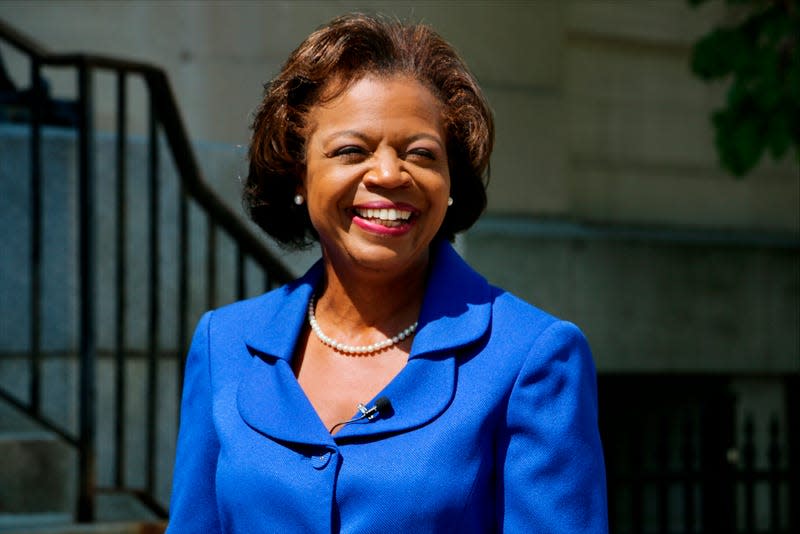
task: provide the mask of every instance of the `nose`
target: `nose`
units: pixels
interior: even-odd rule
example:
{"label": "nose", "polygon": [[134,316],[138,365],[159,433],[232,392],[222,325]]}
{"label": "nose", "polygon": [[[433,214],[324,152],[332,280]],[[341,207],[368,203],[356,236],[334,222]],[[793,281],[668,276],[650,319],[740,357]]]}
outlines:
{"label": "nose", "polygon": [[411,177],[402,164],[402,160],[394,150],[386,148],[374,153],[373,159],[374,163],[367,172],[364,177],[364,181],[367,186],[390,188],[404,187],[410,183]]}

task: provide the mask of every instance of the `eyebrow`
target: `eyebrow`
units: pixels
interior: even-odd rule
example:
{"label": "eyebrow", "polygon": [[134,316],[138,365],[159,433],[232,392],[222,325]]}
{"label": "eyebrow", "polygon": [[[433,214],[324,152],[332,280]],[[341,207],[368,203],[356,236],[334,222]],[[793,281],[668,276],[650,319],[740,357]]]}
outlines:
{"label": "eyebrow", "polygon": [[323,143],[326,144],[340,137],[355,137],[360,139],[366,142],[369,141],[369,137],[364,133],[360,131],[356,130],[345,130],[334,132],[327,136],[323,139]]}
{"label": "eyebrow", "polygon": [[444,149],[445,147],[443,141],[437,136],[425,133],[420,133],[412,136],[407,141],[412,142],[422,139],[427,139],[433,141],[437,144]]}

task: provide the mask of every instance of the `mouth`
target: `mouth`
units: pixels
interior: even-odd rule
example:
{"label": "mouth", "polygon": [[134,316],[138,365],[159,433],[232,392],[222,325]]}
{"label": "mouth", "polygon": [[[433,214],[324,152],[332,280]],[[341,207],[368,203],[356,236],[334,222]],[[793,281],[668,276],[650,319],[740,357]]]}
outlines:
{"label": "mouth", "polygon": [[415,212],[409,209],[397,208],[353,208],[353,213],[360,218],[371,223],[376,224],[390,228],[398,228],[408,224],[415,215]]}

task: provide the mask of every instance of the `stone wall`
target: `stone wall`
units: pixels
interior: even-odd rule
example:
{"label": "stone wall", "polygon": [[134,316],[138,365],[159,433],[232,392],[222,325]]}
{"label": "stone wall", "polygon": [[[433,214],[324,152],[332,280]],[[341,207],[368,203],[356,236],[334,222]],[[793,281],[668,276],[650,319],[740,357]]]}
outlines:
{"label": "stone wall", "polygon": [[[800,204],[798,170],[792,162],[764,165],[750,177],[737,181],[718,170],[708,115],[724,96],[723,86],[707,86],[690,76],[687,63],[691,42],[725,17],[720,1],[692,11],[682,0],[655,2],[377,2],[36,2],[7,1],[0,3],[0,16],[53,50],[94,52],[153,62],[166,67],[207,180],[237,209],[250,112],[258,102],[261,85],[309,31],[337,14],[353,10],[384,12],[431,23],[462,52],[483,85],[495,111],[498,128],[487,217],[459,243],[468,259],[494,282],[582,326],[592,340],[600,370],[779,372],[800,367],[798,335]],[[97,78],[98,124],[101,130],[113,128],[112,105],[102,99],[113,93],[112,77]],[[46,70],[56,95],[70,98],[75,79],[56,69]],[[18,192],[3,220],[12,220],[24,213],[25,191],[10,181],[3,188]],[[142,89],[132,80],[132,135],[141,129]],[[5,48],[1,49],[16,79],[24,86],[27,71],[20,59]],[[284,256],[295,272],[303,272],[313,255]],[[15,281],[24,262],[5,261],[5,281]],[[56,238],[44,244],[56,251],[70,242]],[[49,333],[68,328],[73,316],[67,315]],[[47,283],[74,285],[74,274]],[[16,346],[9,322],[4,347]],[[9,244],[25,234],[6,228]],[[0,163],[8,171],[22,168],[8,160]],[[139,325],[133,338],[144,339],[143,325]],[[22,296],[24,286],[6,284]],[[3,310],[20,308],[7,299]],[[26,243],[14,247],[24,258]],[[98,167],[111,173],[111,161]],[[101,329],[101,341],[106,344],[108,331]],[[113,223],[114,213],[104,212],[105,219]],[[167,311],[164,331],[170,331]]]}
{"label": "stone wall", "polygon": [[[735,180],[718,170],[708,114],[724,100],[724,85],[708,86],[689,75],[688,60],[691,43],[727,16],[722,2],[712,2],[694,10],[683,0],[653,2],[595,1],[480,2],[437,0],[421,2],[349,1],[275,1],[271,2],[217,1],[114,2],[110,1],[40,1],[6,0],[0,4],[0,16],[52,50],[93,52],[153,62],[166,68],[190,133],[197,140],[247,146],[249,118],[260,97],[262,84],[275,74],[285,57],[310,31],[333,16],[350,11],[378,12],[430,23],[460,50],[486,91],[497,118],[497,143],[492,165],[490,213],[573,218],[597,222],[670,225],[789,232],[800,233],[800,182],[796,162],[765,166],[746,180]],[[74,78],[52,68],[47,73],[57,94],[74,95]],[[7,52],[9,65],[21,86],[27,83],[27,67]],[[97,112],[100,125],[113,126],[111,104]],[[143,113],[131,113],[133,128],[143,128]],[[227,177],[209,174],[208,178],[220,185]]]}

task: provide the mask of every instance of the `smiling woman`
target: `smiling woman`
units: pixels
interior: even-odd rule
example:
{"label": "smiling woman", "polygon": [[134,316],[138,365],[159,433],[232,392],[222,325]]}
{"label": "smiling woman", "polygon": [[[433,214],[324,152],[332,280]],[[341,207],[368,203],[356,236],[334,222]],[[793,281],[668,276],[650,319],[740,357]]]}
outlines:
{"label": "smiling woman", "polygon": [[446,136],[440,103],[430,90],[412,78],[396,76],[379,78],[368,75],[334,97],[313,108],[308,115],[309,128],[306,150],[306,171],[296,191],[307,197],[307,207],[311,222],[318,235],[325,257],[333,272],[353,272],[362,268],[396,272],[400,276],[420,277],[427,267],[429,246],[440,229],[446,213],[451,181],[445,144]]}
{"label": "smiling woman", "polygon": [[597,430],[595,376],[589,348],[579,330],[490,285],[458,256],[448,241],[476,220],[486,205],[484,178],[493,142],[492,116],[478,85],[454,50],[428,27],[351,14],[335,20],[312,34],[290,57],[280,74],[268,87],[254,122],[249,174],[244,195],[254,221],[283,245],[301,246],[318,239],[323,258],[296,282],[256,298],[207,313],[199,323],[188,358],[169,527],[171,532],[496,532],[601,533],[607,530],[603,458]]}
{"label": "smiling woman", "polygon": [[309,130],[314,126],[308,112],[317,104],[324,104],[364,78],[405,77],[425,86],[436,98],[444,132],[450,175],[460,178],[452,184],[453,209],[449,210],[438,235],[451,241],[456,233],[468,229],[476,220],[486,207],[485,174],[494,143],[494,124],[488,104],[474,78],[450,45],[428,27],[390,23],[381,19],[358,15],[338,18],[311,35],[290,56],[279,75],[268,84],[265,97],[256,113],[250,150],[250,170],[243,197],[254,221],[276,240],[290,246],[305,246],[317,238],[304,209],[296,207],[291,201],[304,166]]}

